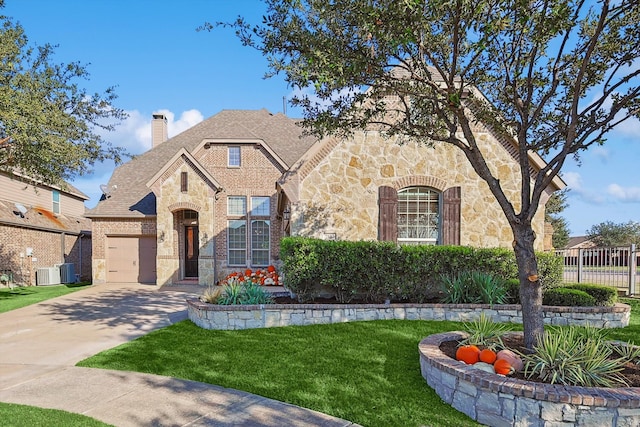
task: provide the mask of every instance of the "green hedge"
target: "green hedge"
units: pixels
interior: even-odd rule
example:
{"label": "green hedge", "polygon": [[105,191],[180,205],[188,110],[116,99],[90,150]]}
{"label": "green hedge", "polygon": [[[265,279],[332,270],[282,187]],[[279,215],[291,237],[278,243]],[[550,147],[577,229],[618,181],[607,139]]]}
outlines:
{"label": "green hedge", "polygon": [[562,287],[564,288],[575,289],[585,292],[590,295],[595,299],[595,306],[614,306],[618,297],[616,288],[601,285],[591,284],[569,284]]}
{"label": "green hedge", "polygon": [[[296,294],[301,301],[311,300],[322,292],[329,292],[343,302],[348,302],[357,296],[372,302],[382,302],[386,300],[419,302],[436,299],[440,294],[441,275],[454,276],[463,271],[475,271],[488,273],[506,280],[517,278],[517,268],[513,251],[505,248],[489,249],[455,246],[399,246],[393,243],[364,241],[329,241],[298,237],[286,237],[280,243],[285,285]],[[549,254],[538,254],[539,272],[545,287],[553,287],[561,283],[562,263]]]}
{"label": "green hedge", "polygon": [[552,306],[594,306],[596,302],[594,297],[583,291],[577,289],[561,288],[548,289],[543,296],[543,305]]}

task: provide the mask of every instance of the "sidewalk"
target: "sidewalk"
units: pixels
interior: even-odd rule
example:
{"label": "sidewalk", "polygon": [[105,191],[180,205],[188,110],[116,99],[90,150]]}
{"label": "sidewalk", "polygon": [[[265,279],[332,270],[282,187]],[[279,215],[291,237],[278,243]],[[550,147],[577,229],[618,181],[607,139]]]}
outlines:
{"label": "sidewalk", "polygon": [[135,284],[110,284],[95,286],[61,297],[0,315],[0,401],[57,409],[84,414],[115,426],[355,426],[350,422],[313,411],[243,392],[211,385],[159,376],[128,372],[75,367],[78,361],[167,325],[186,318],[185,295],[200,288],[172,288],[158,291],[155,286]]}

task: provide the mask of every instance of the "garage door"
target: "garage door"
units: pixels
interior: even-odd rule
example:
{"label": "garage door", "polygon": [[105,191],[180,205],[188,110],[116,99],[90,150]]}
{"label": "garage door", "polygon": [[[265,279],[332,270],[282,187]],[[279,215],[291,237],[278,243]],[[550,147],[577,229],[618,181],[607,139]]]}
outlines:
{"label": "garage door", "polygon": [[150,237],[108,237],[107,244],[107,282],[113,282],[136,283],[156,283],[156,240],[154,235]]}

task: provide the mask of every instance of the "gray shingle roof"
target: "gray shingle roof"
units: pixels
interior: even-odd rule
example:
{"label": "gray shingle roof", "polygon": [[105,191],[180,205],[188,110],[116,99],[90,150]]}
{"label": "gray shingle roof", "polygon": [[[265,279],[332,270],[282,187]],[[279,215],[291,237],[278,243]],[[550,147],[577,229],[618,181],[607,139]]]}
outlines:
{"label": "gray shingle roof", "polygon": [[260,110],[224,110],[142,154],[115,169],[108,185],[111,190],[108,198],[103,197],[96,207],[88,211],[86,217],[140,217],[156,214],[156,197],[145,184],[183,147],[190,152],[206,138],[219,139],[231,138],[240,139],[262,139],[290,168],[316,141],[310,137],[302,137],[302,130],[297,121],[282,114],[272,114],[265,109]]}

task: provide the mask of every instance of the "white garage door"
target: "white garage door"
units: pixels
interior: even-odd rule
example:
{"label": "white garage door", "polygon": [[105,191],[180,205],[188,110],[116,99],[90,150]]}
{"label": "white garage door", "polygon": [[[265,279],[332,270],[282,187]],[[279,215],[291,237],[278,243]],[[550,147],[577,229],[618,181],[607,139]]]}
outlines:
{"label": "white garage door", "polygon": [[107,244],[107,282],[142,283],[156,283],[156,240],[154,235],[150,237],[108,237]]}

